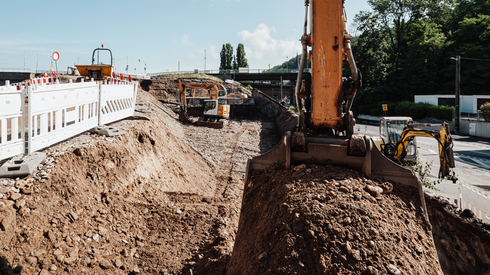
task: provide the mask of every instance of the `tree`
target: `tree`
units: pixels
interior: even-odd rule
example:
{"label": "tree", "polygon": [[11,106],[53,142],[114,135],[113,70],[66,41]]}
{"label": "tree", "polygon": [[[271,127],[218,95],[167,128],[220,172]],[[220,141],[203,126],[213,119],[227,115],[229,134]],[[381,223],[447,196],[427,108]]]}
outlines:
{"label": "tree", "polygon": [[241,43],[239,43],[237,48],[236,55],[236,62],[237,66],[235,69],[246,67],[249,67],[247,60],[245,56],[246,55],[244,45]]}
{"label": "tree", "polygon": [[233,53],[233,48],[230,43],[226,43],[228,44],[223,44],[222,49],[220,53],[220,70],[229,70],[233,69],[234,58]]}

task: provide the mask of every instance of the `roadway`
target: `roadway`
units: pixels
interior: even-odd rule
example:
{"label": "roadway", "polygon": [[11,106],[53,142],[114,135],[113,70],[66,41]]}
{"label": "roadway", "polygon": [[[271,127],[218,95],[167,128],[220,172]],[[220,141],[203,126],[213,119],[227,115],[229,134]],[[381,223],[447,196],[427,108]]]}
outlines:
{"label": "roadway", "polygon": [[[453,148],[455,159],[455,166],[454,171],[459,182],[479,187],[481,192],[490,195],[490,140],[475,138],[463,135],[452,135],[454,147]],[[430,178],[436,180],[438,175],[439,165],[438,144],[435,139],[424,137],[416,137],[417,147],[418,152],[421,163],[432,163],[432,168],[430,171]],[[371,136],[379,136],[379,127],[374,125],[369,125],[359,124],[355,126],[355,132],[359,134],[363,134]],[[442,182],[448,185],[451,181],[445,181]]]}

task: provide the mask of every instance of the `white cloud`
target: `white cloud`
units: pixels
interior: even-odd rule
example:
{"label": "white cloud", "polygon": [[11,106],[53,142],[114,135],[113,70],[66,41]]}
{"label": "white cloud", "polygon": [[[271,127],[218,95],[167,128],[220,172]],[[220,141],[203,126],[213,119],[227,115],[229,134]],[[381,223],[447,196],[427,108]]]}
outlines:
{"label": "white cloud", "polygon": [[210,50],[209,53],[211,58],[215,60],[218,60],[220,58],[220,54],[218,50],[218,47],[214,46],[215,45],[211,45],[209,46]]}
{"label": "white cloud", "polygon": [[188,47],[193,47],[194,45],[190,40],[188,36],[189,35],[184,34],[179,40],[173,40],[173,43],[176,44],[181,44]]}
{"label": "white cloud", "polygon": [[191,42],[190,42],[189,38],[185,33],[181,40],[181,43],[185,45],[186,46],[191,47],[195,45]]}
{"label": "white cloud", "polygon": [[299,38],[294,40],[277,40],[271,37],[271,32],[275,31],[274,28],[269,28],[264,24],[260,24],[253,33],[246,30],[240,31],[238,34],[244,42],[245,47],[247,56],[255,58],[259,60],[263,59],[264,56],[269,57],[271,56],[278,57],[292,56],[298,52],[301,52],[301,43],[299,42]]}

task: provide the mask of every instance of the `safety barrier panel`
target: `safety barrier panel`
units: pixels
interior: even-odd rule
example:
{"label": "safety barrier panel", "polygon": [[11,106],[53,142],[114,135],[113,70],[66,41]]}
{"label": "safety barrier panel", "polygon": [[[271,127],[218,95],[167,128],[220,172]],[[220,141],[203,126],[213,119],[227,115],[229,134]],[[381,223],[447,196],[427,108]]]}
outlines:
{"label": "safety barrier panel", "polygon": [[25,124],[24,117],[25,109],[24,100],[26,91],[25,88],[21,88],[17,89],[17,86],[11,86],[8,80],[5,86],[0,86],[0,160],[2,160],[17,155],[25,153]]}
{"label": "safety barrier panel", "polygon": [[461,209],[467,209],[472,210],[473,213],[485,223],[490,224],[490,198],[484,195],[467,185],[463,184],[461,188]]}
{"label": "safety barrier panel", "polygon": [[113,80],[112,83],[107,84],[105,83],[100,85],[100,100],[99,125],[107,124],[133,115],[136,97],[137,87],[137,83],[124,81]]}
{"label": "safety barrier panel", "polygon": [[[5,86],[0,86],[0,161],[26,152],[31,153],[77,135],[94,127],[120,120],[133,115],[137,90],[137,82],[130,82],[122,80],[113,79],[103,84],[95,81],[75,83],[71,82],[60,85],[60,79],[56,77],[37,78],[10,85],[8,80]],[[25,103],[29,104],[26,111]],[[27,133],[27,145],[25,139]]]}
{"label": "safety barrier panel", "polygon": [[28,110],[28,152],[30,153],[44,148],[98,126],[98,118],[99,84],[96,82],[83,82],[81,83],[72,83],[53,85],[32,85],[28,87],[28,95],[29,99]]}

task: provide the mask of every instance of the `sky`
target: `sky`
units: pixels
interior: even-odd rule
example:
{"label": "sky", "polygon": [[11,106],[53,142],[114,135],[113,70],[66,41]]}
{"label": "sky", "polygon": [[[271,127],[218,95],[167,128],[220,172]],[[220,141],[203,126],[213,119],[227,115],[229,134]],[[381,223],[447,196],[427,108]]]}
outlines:
{"label": "sky", "polygon": [[[68,66],[74,67],[74,63],[91,64],[92,51],[103,44],[112,51],[116,72],[125,72],[127,64],[131,73],[143,73],[146,64],[147,73],[200,70],[219,70],[219,54],[223,44],[230,43],[236,52],[236,48],[239,43],[244,44],[250,70],[264,69],[281,64],[301,52],[301,45],[299,41],[303,31],[305,11],[304,0],[274,0],[270,1],[248,0],[210,0],[110,1],[106,0],[62,1],[17,1],[3,1],[0,22],[2,29],[0,40],[0,69],[12,69],[49,70],[50,66],[58,67],[58,71],[66,71]],[[366,0],[346,0],[346,12],[348,19],[348,29],[353,33],[352,20],[361,10],[371,10]],[[110,58],[106,52],[100,56],[101,62],[110,63]],[[52,55],[55,51],[61,56],[56,64],[52,59]]]}

